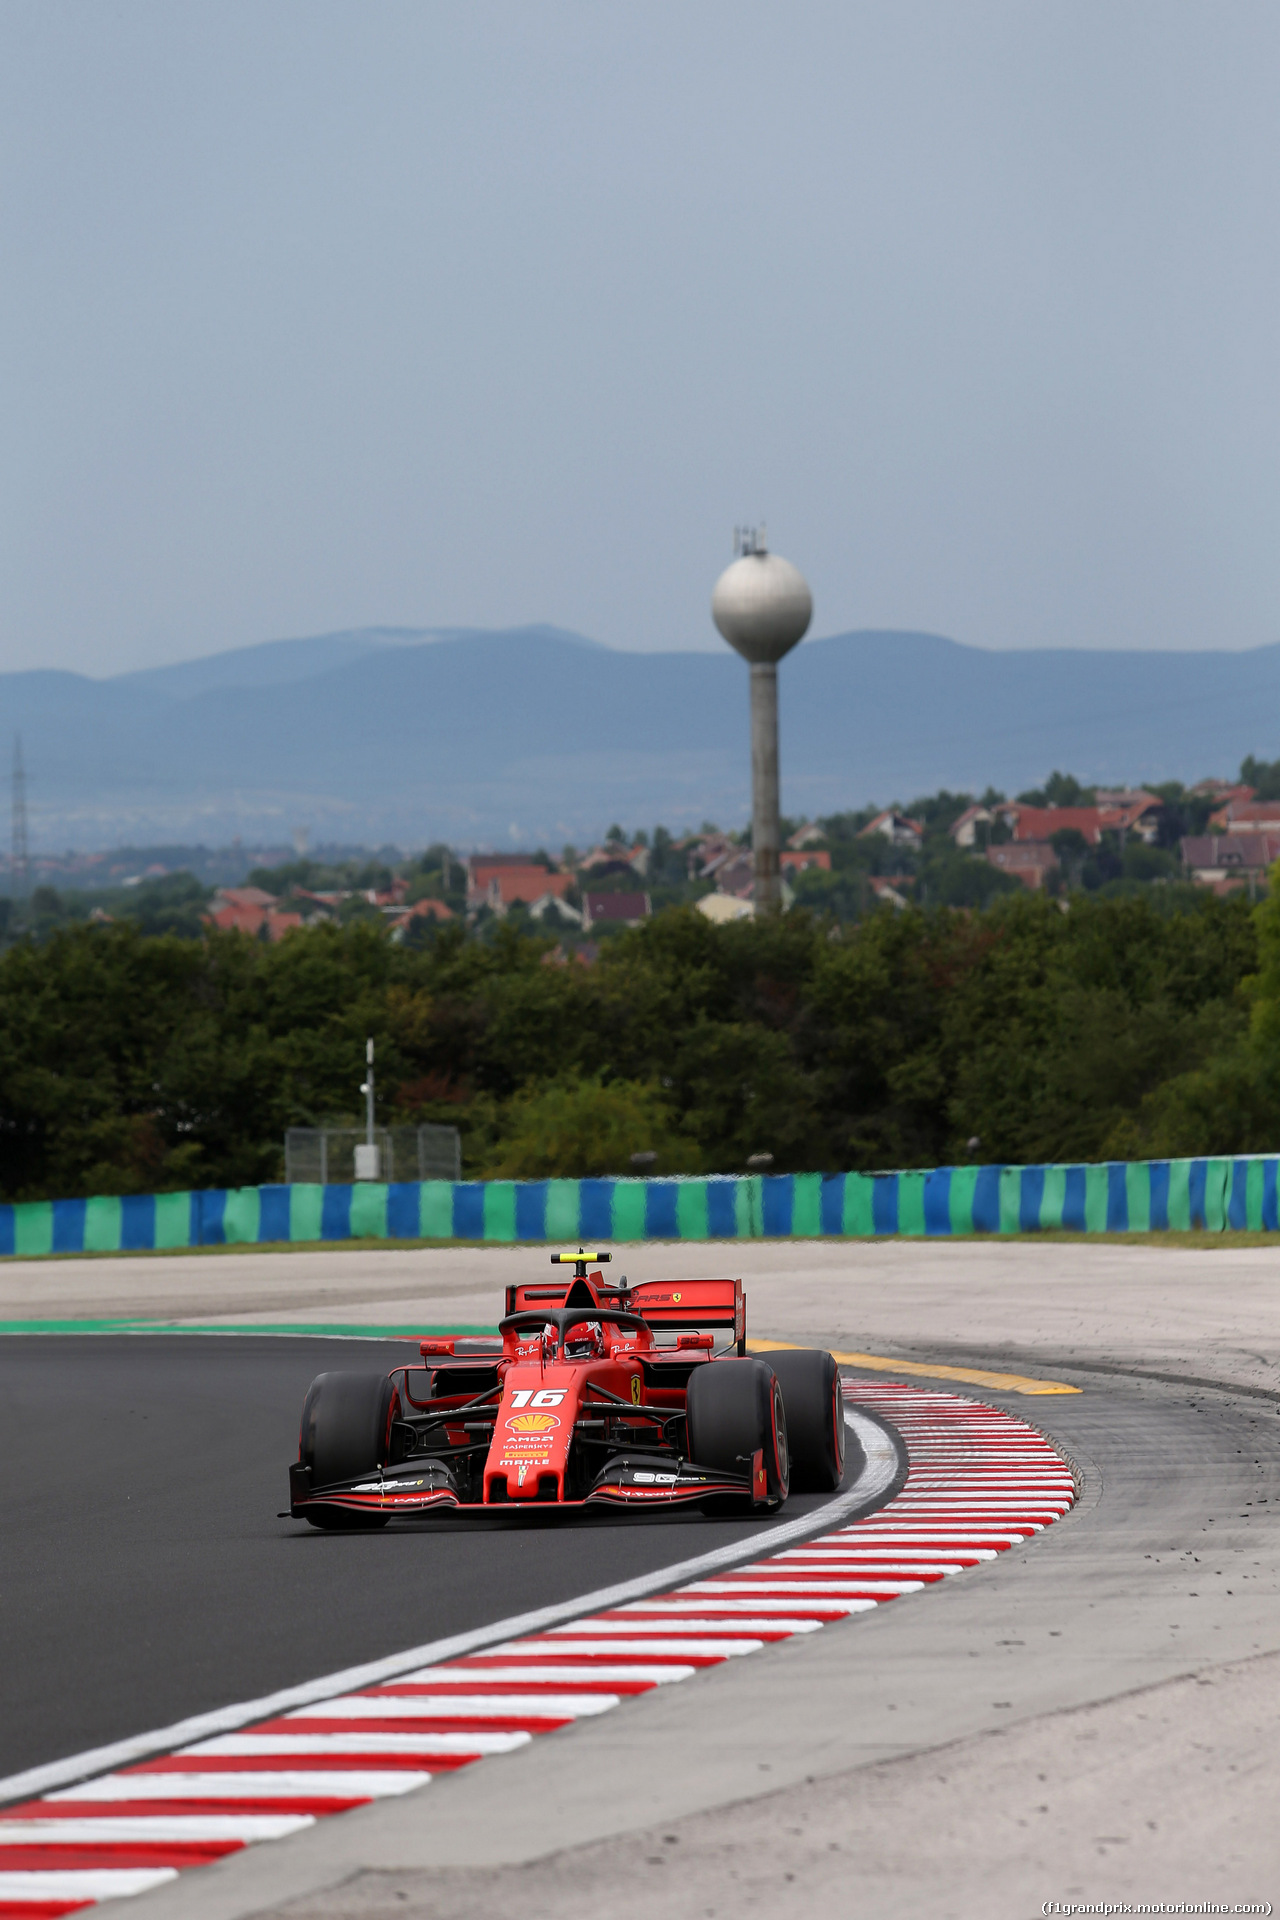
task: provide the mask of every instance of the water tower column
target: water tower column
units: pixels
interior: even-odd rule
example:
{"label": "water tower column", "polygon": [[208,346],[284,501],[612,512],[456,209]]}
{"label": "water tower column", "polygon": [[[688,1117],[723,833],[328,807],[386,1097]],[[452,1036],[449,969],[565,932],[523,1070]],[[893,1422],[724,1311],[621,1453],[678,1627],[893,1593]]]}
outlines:
{"label": "water tower column", "polygon": [[754,899],[757,914],[777,911],[781,905],[779,757],[777,663],[801,640],[812,618],[812,598],[807,584],[796,568],[777,555],[768,554],[763,528],[737,531],[734,546],[740,557],[720,576],[712,596],[713,617],[722,636],[750,663],[750,691],[753,807]]}
{"label": "water tower column", "polygon": [[771,662],[759,662],[750,666],[751,731],[753,798],[752,831],[754,875],[754,898],[757,913],[774,912],[781,906],[779,756],[777,665]]}

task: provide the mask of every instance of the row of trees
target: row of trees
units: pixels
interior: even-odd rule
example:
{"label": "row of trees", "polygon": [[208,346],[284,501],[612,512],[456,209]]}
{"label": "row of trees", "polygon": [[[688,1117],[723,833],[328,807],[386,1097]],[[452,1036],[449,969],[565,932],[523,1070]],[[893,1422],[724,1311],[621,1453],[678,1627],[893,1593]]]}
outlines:
{"label": "row of trees", "polygon": [[270,946],[232,935],[193,940],[117,924],[67,929],[0,954],[0,1191],[5,1199],[249,1183],[280,1178],[285,1127],[354,1116],[366,1035],[377,1041],[383,1121],[445,1120],[461,1127],[468,1176],[624,1173],[634,1152],[656,1152],[659,1171],[739,1171],[753,1153],[771,1152],[778,1170],[913,1166],[972,1160],[1082,1159],[1275,1147],[1280,1140],[1280,893],[1259,905],[1200,896],[1184,910],[1161,910],[1157,896],[1053,902],[1020,893],[980,911],[882,911],[851,928],[797,909],[773,921],[714,927],[695,911],[673,908],[606,946],[596,965],[550,964],[549,942],[500,925],[482,940],[451,926],[422,949],[395,946],[373,926],[319,927]]}

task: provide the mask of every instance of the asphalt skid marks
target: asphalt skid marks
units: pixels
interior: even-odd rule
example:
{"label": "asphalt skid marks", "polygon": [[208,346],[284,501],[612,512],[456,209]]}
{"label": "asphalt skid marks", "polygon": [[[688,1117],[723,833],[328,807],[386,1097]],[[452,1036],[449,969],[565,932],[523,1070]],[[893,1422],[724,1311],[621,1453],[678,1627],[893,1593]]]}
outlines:
{"label": "asphalt skid marks", "polygon": [[1012,1415],[952,1393],[881,1380],[846,1382],[847,1397],[892,1423],[906,1443],[910,1471],[899,1494],[878,1512],[744,1565],[332,1699],[84,1781],[0,1811],[0,1915],[5,1920],[44,1920],[149,1889],[249,1845],[293,1834],[330,1815],[425,1786],[433,1776],[521,1747],[542,1733],[612,1710],[625,1700],[901,1597],[994,1558],[1059,1519],[1076,1497],[1069,1466],[1041,1435]]}

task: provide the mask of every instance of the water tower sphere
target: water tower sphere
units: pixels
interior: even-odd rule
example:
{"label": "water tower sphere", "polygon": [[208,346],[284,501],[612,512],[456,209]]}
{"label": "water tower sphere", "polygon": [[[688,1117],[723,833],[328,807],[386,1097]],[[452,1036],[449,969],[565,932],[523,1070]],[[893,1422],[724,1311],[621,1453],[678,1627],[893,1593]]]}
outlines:
{"label": "water tower sphere", "polygon": [[752,665],[775,664],[802,639],[811,621],[813,606],[810,588],[798,569],[777,554],[749,551],[732,563],[718,579],[712,597],[713,620],[723,637]]}

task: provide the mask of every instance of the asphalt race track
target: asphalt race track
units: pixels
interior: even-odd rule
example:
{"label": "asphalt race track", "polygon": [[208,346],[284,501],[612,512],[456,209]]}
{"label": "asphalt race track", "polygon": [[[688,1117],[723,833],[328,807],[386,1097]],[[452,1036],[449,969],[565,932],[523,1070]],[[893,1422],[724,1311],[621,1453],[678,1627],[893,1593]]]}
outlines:
{"label": "asphalt race track", "polygon": [[[759,1521],[598,1513],[571,1523],[542,1513],[510,1521],[436,1516],[371,1535],[320,1533],[305,1523],[281,1517],[303,1399],[313,1375],[329,1369],[384,1369],[414,1353],[406,1343],[176,1335],[67,1336],[0,1338],[0,1538],[5,1543],[0,1638],[23,1656],[0,1661],[0,1776],[213,1708],[573,1596],[760,1532]],[[821,1502],[799,1495],[786,1506],[790,1519]]]}
{"label": "asphalt race track", "polygon": [[[1046,1373],[1082,1391],[1043,1399],[954,1385],[1039,1427],[1077,1470],[1079,1502],[1049,1531],[961,1577],[736,1663],[433,1782],[428,1791],[352,1813],[140,1896],[137,1920],[235,1920],[252,1915],[470,1920],[510,1908],[525,1920],[762,1914],[798,1920],[820,1904],[849,1915],[1031,1915],[1047,1900],[1280,1901],[1280,1305],[1269,1251],[1198,1255],[1109,1248],[836,1248],[747,1249],[756,1335],[899,1355],[900,1361]],[[589,1590],[755,1533],[759,1523],[601,1515],[587,1525],[446,1520],[370,1536],[325,1536],[278,1516],[304,1388],[315,1370],[403,1358],[402,1344],[179,1334],[0,1337],[1,1580],[0,1773],[16,1770]],[[424,1259],[410,1307],[389,1259],[364,1292],[334,1290],[332,1257],[315,1263],[333,1315],[380,1325],[464,1318],[457,1276],[469,1258],[444,1253]],[[62,1294],[119,1273],[117,1310],[137,1310],[129,1290],[173,1285],[160,1265],[72,1270],[42,1269]],[[477,1290],[506,1278],[502,1254],[477,1256],[465,1318],[486,1320]],[[298,1319],[303,1270],[284,1258],[277,1311]],[[10,1311],[34,1315],[44,1303],[9,1267]],[[259,1285],[264,1264],[227,1270],[227,1287]],[[212,1312],[213,1264],[189,1313]]]}

